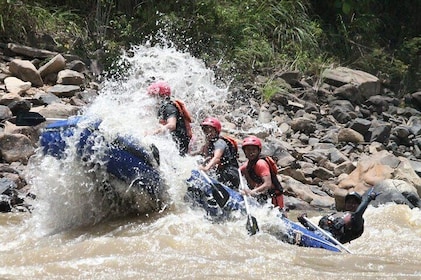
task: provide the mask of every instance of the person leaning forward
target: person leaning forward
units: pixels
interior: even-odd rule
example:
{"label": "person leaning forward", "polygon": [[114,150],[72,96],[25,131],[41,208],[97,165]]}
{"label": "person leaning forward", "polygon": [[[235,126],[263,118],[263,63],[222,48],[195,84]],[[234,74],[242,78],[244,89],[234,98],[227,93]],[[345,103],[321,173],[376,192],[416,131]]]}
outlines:
{"label": "person leaning forward", "polygon": [[[322,217],[319,222],[319,227],[328,232],[337,240],[341,243],[346,243],[358,238],[364,233],[364,222],[363,215],[370,202],[376,198],[379,194],[374,192],[373,188],[372,188],[366,192],[363,197],[356,192],[350,192],[345,197],[345,212],[336,212]],[[310,229],[304,218],[307,215],[304,213],[298,217],[298,221]]]}
{"label": "person leaning forward", "polygon": [[173,139],[177,146],[179,150],[179,154],[183,156],[187,154],[191,137],[188,132],[186,125],[182,116],[175,104],[170,98],[171,94],[171,89],[167,82],[160,81],[151,84],[147,89],[147,93],[151,96],[156,97],[159,103],[158,116],[159,122],[162,126],[153,132],[153,134],[159,134],[168,131],[171,133]]}
{"label": "person leaning forward", "polygon": [[260,203],[266,203],[268,198],[271,197],[273,204],[281,209],[284,208],[283,195],[283,191],[280,183],[276,175],[271,171],[271,167],[264,157],[261,156],[262,144],[259,138],[255,136],[249,136],[244,139],[242,143],[242,148],[248,161],[240,167],[240,171],[245,177],[250,188],[242,191],[245,195],[255,196]]}
{"label": "person leaning forward", "polygon": [[207,117],[201,124],[201,128],[205,135],[205,143],[197,154],[199,154],[204,158],[204,162],[199,167],[199,169],[206,172],[210,171],[214,171],[216,175],[216,179],[229,187],[237,190],[239,186],[238,163],[236,156],[231,152],[226,141],[220,138],[221,124],[219,120],[213,117]]}

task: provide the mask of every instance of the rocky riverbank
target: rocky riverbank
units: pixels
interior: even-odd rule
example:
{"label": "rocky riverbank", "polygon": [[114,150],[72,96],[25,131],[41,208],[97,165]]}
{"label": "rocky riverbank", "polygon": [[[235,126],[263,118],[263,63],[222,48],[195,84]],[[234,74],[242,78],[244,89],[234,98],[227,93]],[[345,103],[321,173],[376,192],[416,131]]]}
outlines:
{"label": "rocky riverbank", "polygon": [[[326,70],[320,78],[303,78],[300,72],[280,72],[270,77],[279,88],[269,101],[264,102],[259,91],[268,81],[269,77],[257,76],[253,84],[231,87],[227,102],[211,104],[215,115],[223,122],[224,132],[236,137],[239,141],[248,134],[254,134],[264,140],[264,152],[277,159],[280,177],[286,192],[286,204],[290,209],[342,208],[344,195],[351,189],[362,193],[373,186],[382,193],[372,204],[378,204],[393,201],[418,208],[421,191],[421,180],[418,175],[421,171],[421,91],[400,97],[389,89],[375,76],[359,71],[342,67]],[[100,71],[95,61],[83,61],[77,57],[13,44],[0,45],[0,190],[3,194],[4,211],[30,209],[30,188],[23,175],[28,160],[37,147],[39,134],[44,126],[17,126],[13,123],[17,114],[23,111],[37,112],[46,118],[66,118],[77,113],[101,92],[96,78]],[[245,159],[241,154],[240,161]]]}
{"label": "rocky riverbank", "polygon": [[0,211],[5,212],[16,209],[23,211],[30,209],[28,199],[35,197],[31,193],[23,174],[29,159],[34,153],[38,145],[39,135],[45,124],[24,126],[15,125],[17,114],[23,112],[36,112],[47,118],[65,118],[77,114],[81,109],[92,101],[98,94],[99,85],[96,81],[97,65],[96,61],[89,61],[88,64],[76,56],[63,54],[14,44],[0,45],[0,192],[2,196],[0,200]]}

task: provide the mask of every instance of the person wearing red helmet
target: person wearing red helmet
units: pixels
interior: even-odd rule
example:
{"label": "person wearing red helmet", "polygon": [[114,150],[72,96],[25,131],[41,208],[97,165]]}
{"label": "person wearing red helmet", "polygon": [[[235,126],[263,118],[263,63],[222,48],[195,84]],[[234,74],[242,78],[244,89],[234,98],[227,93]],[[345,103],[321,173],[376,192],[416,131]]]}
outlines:
{"label": "person wearing red helmet", "polygon": [[159,102],[158,116],[159,122],[162,126],[160,128],[153,132],[153,134],[158,134],[166,132],[164,131],[169,131],[179,150],[180,155],[183,156],[187,154],[191,137],[188,132],[186,125],[181,112],[177,107],[174,101],[171,100],[171,89],[167,82],[161,81],[153,83],[147,88],[147,92],[150,96],[157,97]]}
{"label": "person wearing red helmet", "polygon": [[215,171],[217,180],[234,189],[238,189],[239,184],[238,165],[237,158],[230,150],[227,143],[222,139],[220,138],[221,124],[219,120],[213,117],[208,117],[201,123],[202,131],[204,132],[206,140],[204,144],[198,153],[204,157],[204,162],[198,168],[206,172],[211,170]]}
{"label": "person wearing red helmet", "polygon": [[255,196],[260,203],[266,203],[270,196],[273,204],[281,209],[284,207],[283,198],[283,192],[282,187],[276,175],[271,169],[271,167],[265,157],[261,157],[262,144],[260,139],[255,136],[247,136],[242,143],[242,148],[248,161],[240,167],[240,171],[246,178],[249,188],[242,191],[245,195]]}

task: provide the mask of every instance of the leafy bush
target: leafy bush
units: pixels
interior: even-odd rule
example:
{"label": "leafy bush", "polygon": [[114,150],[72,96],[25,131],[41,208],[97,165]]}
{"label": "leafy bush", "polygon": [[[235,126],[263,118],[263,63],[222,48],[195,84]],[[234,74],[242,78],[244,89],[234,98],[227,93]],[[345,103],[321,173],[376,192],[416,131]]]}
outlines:
{"label": "leafy bush", "polygon": [[306,74],[314,74],[327,65],[333,63],[354,67],[373,73],[401,90],[413,90],[420,87],[419,32],[421,27],[416,8],[421,5],[409,0],[401,0],[398,5],[394,1],[350,0],[318,1],[314,0],[200,0],[193,1],[177,0],[129,0],[125,1],[107,0],[30,0],[0,0],[0,39],[4,42],[16,42],[36,46],[30,41],[40,33],[52,34],[59,50],[86,53],[100,49],[107,54],[104,63],[107,68],[114,68],[122,48],[145,43],[169,43],[184,51],[188,51],[194,56],[202,59],[209,65],[217,65],[222,76],[233,76],[240,80],[252,80],[256,74],[270,75],[273,70],[298,70]]}
{"label": "leafy bush", "polygon": [[75,13],[66,9],[61,9],[54,7],[44,7],[36,3],[31,3],[27,4],[22,1],[12,0],[0,0],[0,39],[5,42],[16,42],[29,45],[38,46],[38,42],[37,37],[41,34],[46,34],[53,35],[54,40],[57,45],[58,50],[64,51],[75,48],[76,43],[85,49],[84,43],[88,42],[86,33],[83,27],[83,20]]}

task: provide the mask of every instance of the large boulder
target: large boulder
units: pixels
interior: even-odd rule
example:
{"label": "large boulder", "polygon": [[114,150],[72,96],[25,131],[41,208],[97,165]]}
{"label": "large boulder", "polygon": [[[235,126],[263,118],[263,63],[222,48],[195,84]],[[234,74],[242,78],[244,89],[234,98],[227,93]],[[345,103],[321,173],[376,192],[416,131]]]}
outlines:
{"label": "large boulder", "polygon": [[4,81],[6,88],[10,93],[20,95],[24,93],[30,89],[31,87],[31,82],[25,82],[15,77],[6,77]]}
{"label": "large boulder", "polygon": [[375,200],[371,204],[374,206],[385,204],[391,202],[398,204],[404,204],[409,206],[410,208],[419,207],[421,206],[420,202],[420,198],[415,187],[404,181],[398,180],[389,179],[380,182],[374,186],[374,191],[379,194]]}
{"label": "large boulder", "polygon": [[35,66],[29,61],[27,60],[15,59],[10,62],[9,67],[9,71],[16,77],[24,81],[29,81],[32,85],[40,87],[44,84],[42,79]]}
{"label": "large boulder", "polygon": [[41,77],[46,77],[48,74],[57,73],[60,71],[65,69],[66,65],[66,61],[64,57],[60,54],[59,54],[54,57],[47,63],[39,68],[38,71],[40,73]]}
{"label": "large boulder", "polygon": [[[347,84],[350,84],[358,90],[349,95],[353,99],[349,101],[361,103],[368,99],[371,96],[380,94],[381,86],[380,80],[375,76],[366,72],[358,70],[351,69],[346,67],[339,67],[331,69],[327,69],[323,72],[322,76],[325,83],[330,84],[336,87],[341,87]],[[346,98],[347,94],[343,94],[341,97]]]}

